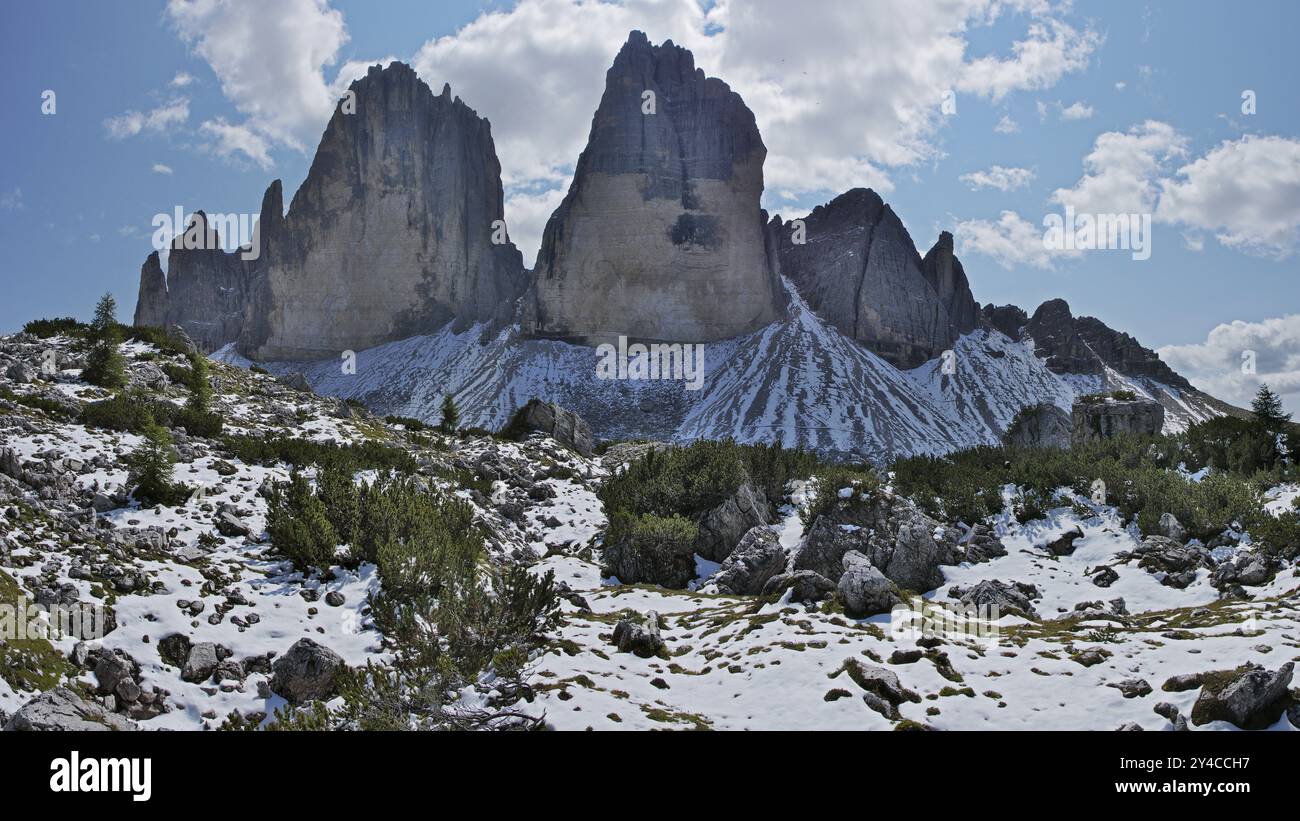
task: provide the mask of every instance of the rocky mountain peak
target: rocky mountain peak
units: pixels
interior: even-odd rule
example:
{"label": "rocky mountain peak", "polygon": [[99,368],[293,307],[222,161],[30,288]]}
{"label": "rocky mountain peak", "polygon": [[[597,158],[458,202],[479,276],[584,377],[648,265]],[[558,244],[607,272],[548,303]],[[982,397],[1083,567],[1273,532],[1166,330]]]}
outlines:
{"label": "rocky mountain peak", "polygon": [[988,303],[980,310],[980,318],[982,322],[998,331],[1013,341],[1019,341],[1022,330],[1028,321],[1028,316],[1024,310],[1014,305],[996,306],[992,303]]}
{"label": "rocky mountain peak", "polygon": [[1108,367],[1126,376],[1152,379],[1181,390],[1194,390],[1190,383],[1161,360],[1155,352],[1145,347],[1128,334],[1116,331],[1094,317],[1074,317],[1067,302],[1061,298],[1043,302],[1025,325],[1025,329],[1034,340],[1037,354],[1046,358],[1048,367],[1056,373],[1103,374]]}
{"label": "rocky mountain peak", "polygon": [[161,267],[159,251],[151,252],[142,267],[134,319],[134,324],[138,326],[163,326],[166,322],[167,300],[167,289],[165,275]]}
{"label": "rocky mountain peak", "polygon": [[[142,272],[137,322],[180,325],[206,350],[237,341],[241,352],[254,359],[316,359],[432,331],[451,321],[461,328],[476,322],[501,322],[510,318],[524,285],[522,257],[504,235],[504,197],[490,125],[444,87],[437,97],[410,66],[396,62],[371,68],[350,86],[327,125],[307,176],[285,215],[281,181],[273,181],[263,196],[255,240],[258,253],[251,261],[222,251],[216,242],[202,242],[203,250],[173,249],[163,295],[149,261]],[[201,211],[189,231],[216,236]]]}
{"label": "rocky mountain peak", "polygon": [[1048,368],[1057,373],[1102,374],[1106,366],[1077,333],[1070,307],[1064,299],[1057,298],[1041,303],[1025,326],[1035,343],[1037,355],[1046,359]]}
{"label": "rocky mountain peak", "polygon": [[670,42],[654,47],[643,33],[633,31],[606,74],[606,86],[567,196],[547,224],[537,261],[533,291],[525,301],[525,326],[536,335],[594,342],[615,336],[678,341],[707,341],[733,337],[764,326],[775,318],[782,299],[765,251],[759,200],[763,189],[762,166],[766,153],[752,112],[728,85],[696,68],[692,53]]}
{"label": "rocky mountain peak", "polygon": [[769,224],[769,241],[776,250],[780,273],[789,278],[812,309],[835,327],[896,366],[910,369],[936,356],[975,327],[977,309],[964,272],[953,253],[951,235],[945,235],[923,260],[901,220],[874,190],[856,187],[817,207],[802,220],[802,233],[791,223],[775,220]]}
{"label": "rocky mountain peak", "polygon": [[935,244],[922,260],[922,272],[948,312],[951,325],[958,335],[971,332],[976,326],[978,314],[978,305],[975,301],[962,265],[955,255],[953,237],[949,231],[943,231]]}

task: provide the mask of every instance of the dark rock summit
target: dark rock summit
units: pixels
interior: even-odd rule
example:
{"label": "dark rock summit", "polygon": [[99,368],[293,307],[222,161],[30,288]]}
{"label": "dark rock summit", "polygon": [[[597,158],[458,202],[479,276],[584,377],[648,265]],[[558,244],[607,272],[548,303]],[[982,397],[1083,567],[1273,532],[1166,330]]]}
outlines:
{"label": "dark rock summit", "polygon": [[768,224],[769,237],[779,259],[780,273],[791,280],[812,309],[835,327],[901,369],[913,367],[937,356],[959,337],[975,328],[978,312],[962,266],[953,254],[952,236],[946,232],[922,260],[902,222],[873,190],[858,188],[845,193],[803,218],[803,236],[799,236],[795,222],[783,223],[778,216]]}
{"label": "dark rock summit", "polygon": [[1144,347],[1130,335],[1113,330],[1094,317],[1074,317],[1067,302],[1061,298],[1044,302],[1023,326],[1035,343],[1037,355],[1046,358],[1047,367],[1058,374],[1102,374],[1110,368],[1126,376],[1152,379],[1181,390],[1194,390],[1188,381],[1164,363],[1154,351]]}
{"label": "dark rock summit", "polygon": [[751,111],[728,85],[696,68],[691,52],[670,42],[654,47],[642,32],[633,31],[606,75],[606,87],[567,195],[546,226],[525,308],[524,328],[539,336],[600,343],[621,335],[644,340],[703,342],[733,337],[765,326],[778,316],[781,292],[765,253],[760,206],[766,150]]}

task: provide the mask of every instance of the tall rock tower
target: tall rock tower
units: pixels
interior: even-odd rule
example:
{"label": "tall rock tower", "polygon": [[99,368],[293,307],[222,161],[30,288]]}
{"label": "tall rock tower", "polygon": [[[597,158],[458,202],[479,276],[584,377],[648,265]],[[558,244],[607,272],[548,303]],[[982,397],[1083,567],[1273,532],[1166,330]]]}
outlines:
{"label": "tall rock tower", "polygon": [[[444,87],[437,97],[408,65],[396,62],[383,69],[376,65],[350,88],[350,99],[341,100],[324,134],[307,177],[293,199],[287,216],[262,229],[267,258],[253,279],[239,348],[256,359],[307,359],[331,356],[345,349],[358,350],[434,329],[454,319],[461,328],[477,320],[508,319],[523,285],[522,257],[504,237],[503,189],[489,124]],[[267,198],[279,199],[278,186]]]}
{"label": "tall rock tower", "polygon": [[780,286],[765,253],[760,201],[766,152],[751,111],[722,80],[706,77],[689,51],[670,42],[654,47],[643,33],[634,30],[607,73],[605,90],[567,195],[546,226],[531,289],[524,302],[524,329],[536,335],[598,344],[621,335],[643,340],[698,342],[738,336],[773,321],[782,303]]}

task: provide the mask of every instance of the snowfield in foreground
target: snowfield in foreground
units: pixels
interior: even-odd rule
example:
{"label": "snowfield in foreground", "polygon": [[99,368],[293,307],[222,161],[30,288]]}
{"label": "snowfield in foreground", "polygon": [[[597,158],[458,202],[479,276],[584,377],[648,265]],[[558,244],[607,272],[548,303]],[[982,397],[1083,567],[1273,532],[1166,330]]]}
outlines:
{"label": "snowfield in foreground", "polygon": [[[482,435],[420,435],[340,401],[294,390],[267,375],[214,364],[215,403],[230,433],[356,443],[380,441],[410,449],[427,479],[468,502],[486,534],[491,560],[521,563],[562,583],[562,620],[530,662],[532,697],[513,706],[557,729],[1116,729],[1129,724],[1148,730],[1183,729],[1201,690],[1199,675],[1253,664],[1275,672],[1300,658],[1300,575],[1286,562],[1268,580],[1251,587],[1249,602],[1220,597],[1203,566],[1179,589],[1131,559],[1142,540],[1119,522],[1115,509],[1080,499],[1024,526],[1003,513],[992,523],[1007,555],[942,567],[943,584],[923,595],[928,607],[957,606],[954,591],[993,581],[1034,587],[1030,614],[1001,614],[993,636],[916,636],[897,632],[889,614],[854,620],[833,602],[805,604],[781,597],[719,595],[713,575],[719,565],[699,559],[691,590],[672,590],[602,578],[602,541],[608,521],[596,491],[619,464],[611,457],[583,457],[538,434],[516,443]],[[329,649],[350,667],[389,660],[367,606],[380,583],[373,564],[304,578],[266,538],[268,487],[289,477],[288,465],[246,464],[214,441],[179,435],[173,478],[195,490],[182,506],[143,508],[125,496],[123,457],[140,443],[140,436],[85,427],[74,420],[77,407],[109,394],[79,381],[75,355],[66,341],[6,340],[0,348],[7,361],[35,361],[46,346],[55,345],[68,366],[51,379],[3,379],[11,399],[0,399],[0,571],[31,601],[111,605],[116,626],[94,647],[61,637],[46,656],[5,655],[0,643],[0,711],[9,716],[56,683],[83,688],[85,697],[147,730],[217,728],[234,712],[253,722],[267,721],[287,702],[273,690],[273,663],[304,638]],[[177,404],[185,395],[158,367],[168,357],[145,346],[126,346],[132,381]],[[619,651],[612,639],[621,619],[656,612],[663,651],[647,657]],[[805,541],[802,483],[772,527],[776,542],[796,555]],[[104,656],[129,659],[130,686],[104,691]],[[1290,508],[1300,489],[1288,484],[1270,492],[1267,505],[1275,514]],[[1072,552],[1060,556],[1045,546],[1077,529]],[[1271,728],[1291,730],[1300,716],[1283,714]],[[452,477],[476,475],[488,484],[469,488]],[[467,702],[492,693],[490,674]],[[1216,547],[1218,561],[1250,547]],[[1227,721],[1209,721],[1195,729],[1233,729]]]}

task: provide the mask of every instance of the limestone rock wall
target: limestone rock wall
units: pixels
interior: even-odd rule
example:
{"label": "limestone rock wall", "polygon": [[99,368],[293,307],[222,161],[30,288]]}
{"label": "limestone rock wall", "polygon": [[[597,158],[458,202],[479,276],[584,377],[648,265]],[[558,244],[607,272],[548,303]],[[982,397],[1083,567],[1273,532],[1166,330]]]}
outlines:
{"label": "limestone rock wall", "polygon": [[[766,152],[751,111],[725,83],[696,69],[692,53],[669,42],[653,47],[642,32],[633,32],[608,71],[605,90],[567,195],[546,226],[523,316],[526,329],[537,335],[599,344],[621,335],[644,340],[699,342],[735,337],[775,320],[783,299],[765,251],[760,201]],[[654,113],[643,113],[647,92],[653,92]]]}
{"label": "limestone rock wall", "polygon": [[1107,398],[1096,402],[1075,402],[1072,408],[1072,445],[1078,445],[1113,437],[1120,434],[1156,435],[1162,431],[1165,413],[1163,406],[1158,402],[1147,400],[1134,400],[1126,401]]}
{"label": "limestone rock wall", "polygon": [[325,132],[305,182],[295,196],[286,218],[271,234],[265,270],[248,313],[248,327],[240,342],[241,351],[256,359],[304,359],[331,356],[344,349],[358,350],[414,334],[429,332],[454,319],[463,326],[476,320],[507,319],[523,286],[522,257],[511,243],[493,244],[494,221],[505,221],[500,171],[488,123],[445,88],[436,97],[406,64],[394,63],[386,68],[372,67],[366,77],[352,84],[356,113],[346,113],[341,102]]}
{"label": "limestone rock wall", "polygon": [[444,87],[438,96],[405,64],[393,63],[386,68],[372,67],[339,104],[325,131],[308,174],[285,216],[281,184],[274,181],[264,196],[255,240],[260,254],[250,261],[207,244],[203,250],[172,250],[163,287],[159,262],[152,256],[142,271],[136,318],[138,324],[178,324],[207,351],[237,340],[241,353],[254,359],[319,359],[434,330],[453,319],[461,328],[477,321],[509,321],[525,284],[521,255],[504,233],[504,197],[490,125]]}

